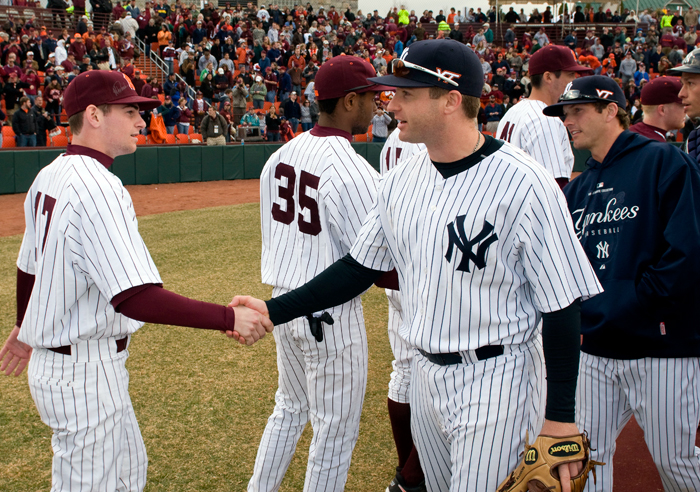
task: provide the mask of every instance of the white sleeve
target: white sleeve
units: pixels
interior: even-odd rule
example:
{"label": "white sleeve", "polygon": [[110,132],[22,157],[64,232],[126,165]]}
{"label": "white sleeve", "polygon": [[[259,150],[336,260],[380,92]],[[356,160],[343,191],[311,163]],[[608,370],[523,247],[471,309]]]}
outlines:
{"label": "white sleeve", "polygon": [[160,276],[138,230],[138,226],[132,203],[127,191],[121,184],[112,183],[110,179],[102,175],[96,173],[84,178],[84,187],[76,191],[72,205],[81,218],[79,227],[82,245],[86,256],[85,263],[89,275],[102,294],[108,299],[132,287],[152,283],[162,283]]}
{"label": "white sleeve", "polygon": [[17,267],[24,272],[35,276],[36,244],[36,235],[35,214],[33,208],[33,204],[36,199],[36,191],[33,186],[27,194],[24,202],[25,230],[17,261]]}
{"label": "white sleeve", "polygon": [[551,312],[565,308],[578,298],[586,299],[602,292],[602,288],[574,231],[572,220],[567,208],[564,197],[552,178],[543,174],[534,176],[532,187],[524,204],[524,211],[516,234],[520,258],[524,268],[524,272],[533,291],[533,301],[539,312]]}
{"label": "white sleeve", "polygon": [[353,156],[342,147],[338,152],[338,158],[331,168],[332,172],[322,185],[320,191],[324,196],[330,226],[332,230],[332,234],[338,238],[343,254],[347,253],[354,242],[366,217],[376,198],[379,175],[365,160],[358,156]]}
{"label": "white sleeve", "polygon": [[357,261],[364,266],[374,270],[389,271],[394,267],[389,250],[387,238],[383,226],[381,216],[381,207],[380,203],[381,197],[379,195],[377,201],[368,214],[357,237],[355,242],[350,250],[350,255]]}

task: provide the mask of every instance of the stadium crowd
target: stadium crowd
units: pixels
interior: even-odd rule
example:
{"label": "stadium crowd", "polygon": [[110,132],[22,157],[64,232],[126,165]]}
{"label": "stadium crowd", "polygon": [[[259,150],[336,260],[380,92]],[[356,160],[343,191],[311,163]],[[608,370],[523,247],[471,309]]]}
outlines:
{"label": "stadium crowd", "polygon": [[[311,4],[282,9],[275,5],[252,5],[217,8],[209,2],[201,9],[180,1],[170,6],[167,0],[147,1],[143,10],[132,0],[109,7],[103,1],[91,0],[94,12],[111,12],[111,23],[91,19],[77,0],[72,7],[63,0],[50,0],[49,5],[60,25],[66,26],[58,36],[34,19],[13,19],[0,26],[0,92],[3,102],[0,120],[14,131],[17,146],[42,146],[47,144],[47,132],[56,132],[67,123],[61,107],[62,93],[74,77],[87,70],[121,70],[143,96],[162,99],[162,105],[152,113],[144,114],[151,132],[167,134],[199,133],[208,144],[219,144],[245,137],[285,142],[316,124],[319,112],[314,97],[314,77],[320,65],[337,55],[359,56],[372,63],[378,74],[390,73],[392,61],[414,42],[431,37],[452,39],[470,45],[482,61],[485,79],[479,124],[492,133],[505,112],[529,93],[528,58],[549,43],[568,45],[576,54],[580,63],[600,74],[615,78],[624,89],[633,121],[641,118],[640,91],[650,78],[680,64],[685,54],[697,44],[698,13],[691,8],[685,13],[666,11],[636,13],[626,9],[622,13],[577,7],[572,14],[555,15],[548,6],[543,12],[500,12],[501,41],[495,43],[496,9],[442,12],[425,11],[420,16],[402,6],[380,16],[377,10],[369,13],[336,10],[335,6],[314,9]],[[161,56],[171,73],[162,84],[157,78],[143,77],[133,62],[153,50]],[[382,93],[372,127],[372,139],[382,142],[396,124],[383,107],[392,95]],[[556,21],[568,27],[561,39],[549,39],[545,26]],[[69,30],[64,8],[75,8],[76,27]],[[609,24],[581,31],[576,24],[591,22]],[[522,35],[515,36],[517,23],[529,23]],[[613,25],[622,22],[634,22],[637,29]],[[141,53],[135,38],[142,39],[145,53]],[[543,24],[538,29],[529,29],[533,23]]]}

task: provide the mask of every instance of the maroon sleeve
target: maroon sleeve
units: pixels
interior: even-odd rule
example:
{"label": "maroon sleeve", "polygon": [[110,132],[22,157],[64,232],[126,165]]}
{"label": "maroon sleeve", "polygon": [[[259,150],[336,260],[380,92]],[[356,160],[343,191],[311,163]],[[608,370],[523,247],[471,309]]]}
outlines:
{"label": "maroon sleeve", "polygon": [[235,318],[233,309],[228,307],[187,298],[164,289],[160,285],[149,284],[132,288],[119,294],[113,298],[111,302],[116,311],[130,318],[140,321],[153,323],[216,330],[234,330]]}
{"label": "maroon sleeve", "polygon": [[383,274],[376,280],[375,284],[377,287],[399,291],[398,275],[396,269],[392,269],[392,270]]}
{"label": "maroon sleeve", "polygon": [[569,183],[569,179],[564,177],[559,177],[561,178],[556,178],[556,181],[560,188],[561,189],[563,190],[565,186]]}
{"label": "maroon sleeve", "polygon": [[17,271],[16,297],[17,303],[17,315],[16,326],[21,326],[33,288],[35,280],[35,276],[27,273],[18,268]]}

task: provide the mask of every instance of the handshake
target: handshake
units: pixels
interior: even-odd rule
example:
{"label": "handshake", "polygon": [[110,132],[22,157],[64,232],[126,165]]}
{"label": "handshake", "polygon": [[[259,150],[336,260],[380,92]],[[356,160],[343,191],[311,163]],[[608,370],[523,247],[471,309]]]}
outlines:
{"label": "handshake", "polygon": [[228,306],[234,309],[235,317],[235,326],[234,330],[222,331],[227,337],[237,339],[241,344],[252,345],[259,340],[264,337],[266,333],[271,333],[274,327],[269,317],[269,313],[265,302],[261,300],[248,296],[235,296]]}

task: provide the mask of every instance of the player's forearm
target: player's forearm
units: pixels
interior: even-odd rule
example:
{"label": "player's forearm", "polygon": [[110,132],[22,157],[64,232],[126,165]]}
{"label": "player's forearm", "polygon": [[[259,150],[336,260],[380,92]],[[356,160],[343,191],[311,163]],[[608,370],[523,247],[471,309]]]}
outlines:
{"label": "player's forearm", "polygon": [[191,299],[174,293],[156,285],[151,284],[132,288],[114,297],[111,302],[116,311],[128,317],[139,321],[153,323],[223,331],[233,331],[235,323],[235,317],[233,309],[219,305]]}
{"label": "player's forearm", "polygon": [[547,393],[545,419],[560,422],[575,422],[575,400],[580,354],[580,300],[577,300],[568,307],[558,311],[543,314],[543,321],[542,336],[547,378]]}
{"label": "player's forearm", "polygon": [[307,314],[316,312],[343,304],[358,296],[372,285],[384,272],[367,268],[360,264],[348,254],[333,264],[313,279],[302,286],[287,293],[266,302],[271,320],[275,325],[285,323]]}
{"label": "player's forearm", "polygon": [[16,326],[21,326],[32,292],[35,280],[35,276],[27,273],[18,268],[17,271],[16,296],[17,306],[17,313]]}

